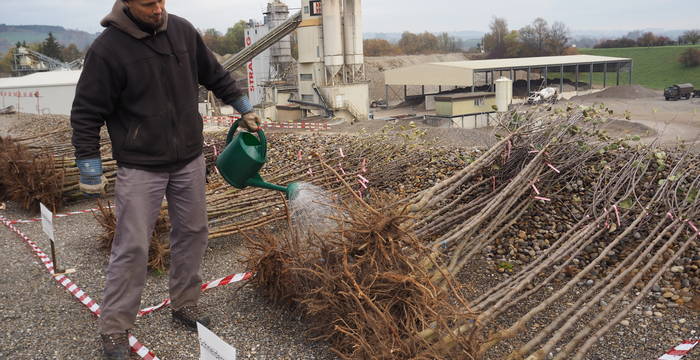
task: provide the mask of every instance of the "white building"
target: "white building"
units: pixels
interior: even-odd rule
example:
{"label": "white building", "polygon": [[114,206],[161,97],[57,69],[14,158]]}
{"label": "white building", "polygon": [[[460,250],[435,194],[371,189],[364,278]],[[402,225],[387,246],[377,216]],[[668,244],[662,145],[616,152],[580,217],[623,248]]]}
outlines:
{"label": "white building", "polygon": [[78,81],[81,74],[81,70],[57,70],[59,71],[41,72],[19,77],[7,78],[0,78],[0,108],[13,105],[18,112],[37,114],[53,114],[70,115]]}

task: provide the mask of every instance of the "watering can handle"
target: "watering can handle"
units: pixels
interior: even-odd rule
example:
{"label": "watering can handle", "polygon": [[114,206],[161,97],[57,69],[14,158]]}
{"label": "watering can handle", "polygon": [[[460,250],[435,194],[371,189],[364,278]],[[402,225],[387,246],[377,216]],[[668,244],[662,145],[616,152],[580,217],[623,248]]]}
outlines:
{"label": "watering can handle", "polygon": [[[239,126],[239,123],[240,119],[235,121],[229,130],[229,131],[227,135],[226,144],[227,146],[233,139],[235,133]],[[265,153],[265,154],[262,155],[266,155],[267,146],[267,142],[266,137],[263,130],[259,126],[257,133],[260,139],[261,143],[261,145]]]}

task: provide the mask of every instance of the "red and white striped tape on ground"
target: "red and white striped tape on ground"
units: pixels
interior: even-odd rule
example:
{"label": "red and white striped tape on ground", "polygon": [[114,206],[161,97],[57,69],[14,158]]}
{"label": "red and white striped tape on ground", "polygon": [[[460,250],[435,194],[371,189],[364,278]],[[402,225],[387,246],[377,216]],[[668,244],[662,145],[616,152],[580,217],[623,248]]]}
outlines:
{"label": "red and white striped tape on ground", "polygon": [[[57,282],[67,290],[84,305],[95,315],[99,317],[100,313],[100,307],[89,295],[82,290],[65,275],[54,276],[54,267],[50,257],[45,254],[36,244],[18,229],[8,220],[0,215],[0,221],[10,230],[20,236],[25,243],[30,246],[36,255],[42,262],[48,271]],[[158,360],[157,356],[137,340],[131,333],[129,336],[129,342],[132,351],[139,355],[142,359],[149,360]]]}
{"label": "red and white striped tape on ground", "polygon": [[[238,282],[249,280],[254,274],[247,272],[245,273],[235,274],[203,284],[201,287],[202,292],[215,288]],[[158,305],[140,310],[138,316],[146,315],[170,304],[170,299],[166,299]],[[54,218],[59,218],[74,215],[90,213],[94,211],[99,211],[98,208],[70,212],[63,214],[58,214],[54,215]],[[35,219],[21,220],[16,220],[6,221],[11,225],[21,223],[30,223],[43,221],[41,218],[33,218]],[[50,258],[44,254],[44,255],[39,256],[45,264],[51,262]],[[82,303],[89,308],[94,304],[87,302]],[[76,296],[82,302],[81,294]],[[73,283],[66,285],[67,289]],[[72,288],[67,290],[72,292]]]}
{"label": "red and white striped tape on ground", "polygon": [[700,343],[700,339],[696,339],[692,340],[687,340],[683,342],[667,352],[667,353],[658,358],[658,360],[680,360],[690,352],[694,347]]}
{"label": "red and white striped tape on ground", "polygon": [[[232,275],[206,283],[201,286],[201,291],[203,292],[210,289],[223,286],[230,284],[248,280],[253,277],[253,273],[249,272]],[[166,306],[170,305],[170,299],[166,299],[158,305],[146,308],[139,311],[138,316],[143,316],[149,314]]]}
{"label": "red and white striped tape on ground", "polygon": [[[96,208],[92,208],[94,209],[79,210],[65,213],[61,214],[54,214],[53,217],[56,218],[69,217],[67,216],[91,213],[92,213],[100,210]],[[11,224],[18,224],[27,223],[40,222],[43,220],[40,218],[35,218],[31,219],[26,219],[12,220],[8,222]],[[114,208],[114,206],[110,206],[110,208]]]}

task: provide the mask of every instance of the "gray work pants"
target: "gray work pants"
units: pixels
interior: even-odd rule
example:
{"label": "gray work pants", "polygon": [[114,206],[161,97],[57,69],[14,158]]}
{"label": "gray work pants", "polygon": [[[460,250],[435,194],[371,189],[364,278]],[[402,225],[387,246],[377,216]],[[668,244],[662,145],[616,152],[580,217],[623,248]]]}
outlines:
{"label": "gray work pants", "polygon": [[152,172],[121,167],[117,170],[116,193],[116,215],[117,221],[101,308],[101,317],[99,328],[101,334],[110,334],[122,332],[133,327],[140,305],[141,294],[146,280],[149,245],[152,233],[161,208],[163,197],[167,197],[169,218],[171,223],[169,289],[173,310],[198,303],[201,283],[200,265],[207,246],[208,234],[205,192],[205,160],[201,155],[177,172]]}

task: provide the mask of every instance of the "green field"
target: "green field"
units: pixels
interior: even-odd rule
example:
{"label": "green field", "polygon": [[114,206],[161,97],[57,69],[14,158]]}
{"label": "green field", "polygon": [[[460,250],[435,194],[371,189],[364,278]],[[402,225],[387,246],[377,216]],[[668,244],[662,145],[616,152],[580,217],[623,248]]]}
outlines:
{"label": "green field", "polygon": [[[683,67],[677,60],[680,55],[686,48],[693,47],[700,50],[700,45],[694,46],[677,46],[626,48],[602,49],[579,49],[579,53],[583,54],[605,56],[630,58],[633,59],[633,84],[641,85],[648,88],[657,89],[663,89],[671,84],[680,83],[693,83],[696,88],[700,88],[700,66],[691,68]],[[602,74],[595,74],[594,79],[594,83],[602,83]],[[583,73],[581,76],[582,81],[587,81],[588,75]],[[623,74],[622,78],[624,84],[627,80],[627,74]]]}

